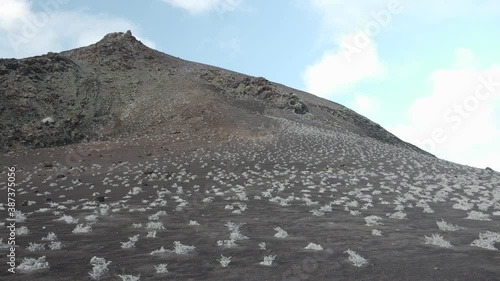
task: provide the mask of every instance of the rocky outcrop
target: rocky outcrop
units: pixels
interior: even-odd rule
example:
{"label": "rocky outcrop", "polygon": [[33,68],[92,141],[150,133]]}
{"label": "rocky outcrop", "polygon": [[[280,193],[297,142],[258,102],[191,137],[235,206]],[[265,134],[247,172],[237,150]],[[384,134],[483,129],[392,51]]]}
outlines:
{"label": "rocky outcrop", "polygon": [[269,106],[281,109],[288,109],[297,114],[305,114],[310,112],[308,106],[296,95],[292,93],[281,92],[276,85],[262,77],[253,77],[232,75],[219,70],[208,70],[200,75],[200,77],[214,86],[222,93],[230,97],[244,99],[254,99],[262,102]]}

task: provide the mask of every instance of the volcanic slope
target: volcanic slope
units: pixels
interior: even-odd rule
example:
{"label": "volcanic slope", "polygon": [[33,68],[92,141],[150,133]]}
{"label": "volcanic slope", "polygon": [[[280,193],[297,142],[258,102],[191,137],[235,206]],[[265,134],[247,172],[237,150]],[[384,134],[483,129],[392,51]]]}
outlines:
{"label": "volcanic slope", "polygon": [[402,141],[366,118],[343,106],[291,88],[271,82],[261,77],[253,77],[206,65],[185,61],[149,48],[136,39],[130,32],[109,34],[96,44],[60,53],[51,53],[42,56],[18,60],[14,59],[0,59],[0,128],[3,132],[0,138],[0,147],[6,151],[21,147],[45,147],[94,140],[107,140],[117,137],[126,137],[169,133],[179,131],[210,131],[223,129],[231,134],[265,132],[274,118],[283,118],[318,127],[352,132],[398,146],[426,153]]}
{"label": "volcanic slope", "polygon": [[[144,47],[128,33],[109,34],[95,45],[54,55],[68,58],[82,74],[94,67],[109,68],[95,79],[109,78],[118,85],[139,79],[137,95],[126,101],[118,89],[101,88],[94,105],[85,104],[85,114],[109,98],[111,105],[95,119],[85,116],[70,128],[87,135],[81,139],[56,139],[64,137],[47,133],[66,127],[58,121],[67,112],[55,101],[51,106],[59,109],[50,113],[40,106],[40,115],[26,116],[26,121],[52,117],[53,121],[36,130],[38,143],[19,134],[19,139],[6,139],[8,152],[1,155],[0,193],[7,194],[7,167],[16,166],[17,198],[17,274],[7,273],[7,264],[2,261],[0,279],[21,280],[245,280],[498,280],[500,265],[500,174],[443,161],[404,143],[366,119],[341,106],[266,80],[179,60]],[[8,255],[7,229],[1,228],[0,253]],[[147,75],[137,68],[157,62],[157,68]],[[138,54],[117,48],[129,45],[145,49]],[[110,59],[123,53],[133,57],[129,62]],[[147,63],[135,58],[149,53],[156,57]],[[51,146],[56,144],[67,145],[41,148],[22,148],[26,146]],[[114,74],[110,73],[114,62],[120,64]],[[6,195],[0,209],[6,214]],[[49,80],[42,79],[46,86],[55,88]],[[232,78],[248,81],[231,84]],[[169,68],[173,75],[160,76]],[[122,75],[129,66],[130,76]],[[110,52],[101,46],[114,46]],[[69,97],[55,91],[64,100]]]}

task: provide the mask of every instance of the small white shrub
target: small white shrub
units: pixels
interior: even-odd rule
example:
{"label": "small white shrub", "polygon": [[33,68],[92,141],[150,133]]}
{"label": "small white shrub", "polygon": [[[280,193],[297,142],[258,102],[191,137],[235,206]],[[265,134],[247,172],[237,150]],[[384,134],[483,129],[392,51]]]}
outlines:
{"label": "small white shrub", "polygon": [[56,221],[62,221],[68,224],[77,224],[79,220],[80,219],[76,219],[73,217],[68,215],[64,215],[60,218],[55,220]]}
{"label": "small white shrub", "polygon": [[99,216],[92,214],[94,215],[89,215],[85,217],[85,220],[89,222],[96,222],[98,217]]}
{"label": "small white shrub", "polygon": [[378,216],[372,215],[371,216],[365,217],[365,221],[367,226],[371,226],[384,225],[378,221],[383,219],[382,218]]}
{"label": "small white shrub", "polygon": [[161,246],[161,248],[157,250],[155,250],[150,253],[151,255],[164,253],[168,251],[168,250],[165,249],[164,246]]}
{"label": "small white shrub", "polygon": [[373,229],[371,233],[373,236],[382,236],[382,232],[380,231],[381,230]]}
{"label": "small white shrub", "polygon": [[320,211],[325,212],[331,212],[332,210],[332,209],[331,205],[327,204],[325,205],[321,207],[320,206]]}
{"label": "small white shrub", "polygon": [[142,193],[142,188],[140,187],[132,187],[134,188],[130,191],[129,192],[128,194],[131,195],[138,195],[141,191]]}
{"label": "small white shrub", "polygon": [[309,250],[313,250],[320,251],[325,249],[320,245],[310,242],[305,248],[305,249]]}
{"label": "small white shrub", "polygon": [[29,231],[27,227],[26,226],[22,226],[18,228],[16,228],[16,235],[20,236],[29,234]]}
{"label": "small white shrub", "polygon": [[157,274],[161,274],[168,273],[168,269],[167,268],[168,264],[158,264],[160,265],[155,265],[155,270]]}
{"label": "small white shrub", "polygon": [[135,247],[135,243],[139,240],[139,234],[136,235],[131,237],[129,237],[129,241],[125,242],[119,242],[122,244],[121,247],[122,248],[126,249],[129,248],[133,248]]}
{"label": "small white shrub", "polygon": [[490,217],[489,219],[489,214],[481,213],[483,212],[474,211],[470,211],[469,213],[468,211],[468,216],[466,219],[474,220],[485,221],[491,221]]}
{"label": "small white shrub", "polygon": [[491,250],[499,250],[494,246],[495,244],[496,243],[500,243],[500,233],[499,233],[488,231],[479,234],[479,239],[474,240],[471,244],[473,246]]}
{"label": "small white shrub", "polygon": [[239,230],[240,229],[234,229],[230,234],[230,239],[235,241],[240,240],[250,239],[248,237],[241,234]]}
{"label": "small white shrub", "polygon": [[431,213],[429,214],[435,213],[435,212],[432,208],[428,207],[425,207],[423,210],[424,213]]}
{"label": "small white shrub", "polygon": [[62,246],[62,242],[58,241],[57,242],[55,241],[51,241],[51,243],[47,246],[52,250],[57,250],[62,249],[63,245]]}
{"label": "small white shrub", "polygon": [[266,243],[265,242],[261,242],[260,244],[259,242],[259,249],[262,250],[266,250]]}
{"label": "small white shrub", "polygon": [[402,211],[406,208],[402,205],[397,205],[394,209],[394,210],[398,211]]}
{"label": "small white shrub", "polygon": [[314,216],[324,216],[325,214],[324,212],[320,210],[315,209],[310,211],[311,212],[312,212]]}
{"label": "small white shrub", "polygon": [[405,219],[407,215],[407,214],[401,211],[396,212],[391,214],[387,214],[388,217],[394,219]]}
{"label": "small white shrub", "polygon": [[36,270],[42,269],[49,268],[49,264],[46,260],[46,256],[42,256],[37,259],[31,258],[24,258],[17,268],[19,271],[24,272],[30,272]]}
{"label": "small white shrub", "polygon": [[437,224],[439,229],[443,231],[456,231],[464,228],[454,225],[445,221],[442,218],[441,221],[436,221]]}
{"label": "small white shrub", "polygon": [[227,221],[225,225],[228,229],[229,231],[233,231],[238,229],[244,224],[237,224],[231,221]]}
{"label": "small white shrub", "polygon": [[167,216],[167,215],[166,211],[162,210],[160,212],[159,210],[156,214],[155,212],[155,215],[160,216]]}
{"label": "small white shrub", "polygon": [[368,264],[368,260],[364,258],[353,250],[348,249],[348,250],[344,252],[346,253],[350,256],[348,258],[351,263],[355,266],[357,267],[361,267],[367,264]]}
{"label": "small white shrub", "polygon": [[232,240],[221,240],[217,241],[217,245],[225,248],[233,248],[237,247],[237,245],[234,240],[230,239]]}
{"label": "small white shrub", "polygon": [[45,250],[45,244],[41,244],[37,243],[29,242],[29,246],[26,249],[29,251],[38,251]]}
{"label": "small white shrub", "polygon": [[230,264],[231,260],[231,257],[226,257],[222,255],[221,254],[221,259],[217,259],[221,265],[222,267],[226,267]]}
{"label": "small white shrub", "polygon": [[276,257],[276,255],[267,255],[269,256],[265,256],[262,262],[259,263],[262,265],[267,266],[271,266],[273,263]]}
{"label": "small white shrub", "polygon": [[72,230],[72,233],[87,233],[91,231],[92,231],[92,229],[90,225],[88,225],[80,224],[76,226],[75,229]]}
{"label": "small white shrub", "polygon": [[173,252],[174,252],[181,255],[188,254],[195,251],[195,247],[193,246],[189,246],[181,244],[180,241],[175,241],[174,244],[174,248]]}
{"label": "small white shrub", "polygon": [[288,233],[286,231],[279,227],[275,227],[274,230],[278,232],[274,235],[274,237],[279,238],[284,238],[288,237]]}
{"label": "small white shrub", "polygon": [[153,222],[148,222],[148,223],[146,227],[147,229],[152,230],[152,229],[157,230],[165,229],[165,228],[162,222],[161,222],[151,221]]}
{"label": "small white shrub", "polygon": [[15,212],[15,219],[17,223],[21,223],[26,221],[26,215],[24,215],[21,211],[17,210]]}
{"label": "small white shrub", "polygon": [[494,241],[479,239],[475,239],[471,244],[471,246],[474,246],[486,249],[493,250],[497,251],[498,250],[494,245],[495,242]]}
{"label": "small white shrub", "polygon": [[105,273],[109,271],[108,266],[111,262],[112,261],[107,261],[103,258],[98,257],[94,256],[91,260],[90,263],[93,267],[91,272],[89,272],[90,277],[95,280],[99,280]]}
{"label": "small white shrub", "polygon": [[48,233],[47,237],[42,238],[42,240],[46,240],[51,241],[57,240],[57,237],[55,233],[53,232],[49,232],[51,233]]}
{"label": "small white shrub", "polygon": [[445,248],[449,248],[452,246],[449,241],[444,240],[444,239],[441,235],[437,234],[432,234],[432,236],[431,237],[425,236],[425,244],[429,244]]}

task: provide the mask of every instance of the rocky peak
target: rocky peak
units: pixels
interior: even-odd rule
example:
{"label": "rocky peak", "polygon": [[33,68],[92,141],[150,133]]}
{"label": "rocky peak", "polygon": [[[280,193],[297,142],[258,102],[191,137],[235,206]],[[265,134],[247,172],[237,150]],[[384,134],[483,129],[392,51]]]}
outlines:
{"label": "rocky peak", "polygon": [[131,67],[137,59],[146,57],[150,57],[151,49],[146,46],[132,35],[132,33],[129,29],[127,32],[116,32],[107,34],[98,42],[89,46],[76,49],[61,53],[62,54],[76,60],[93,62],[99,65],[108,65],[115,69],[125,68],[127,69]]}
{"label": "rocky peak", "polygon": [[132,34],[132,33],[129,29],[126,33],[120,32],[116,32],[110,33],[104,36],[101,40],[97,42],[97,45],[108,44],[112,44],[122,42],[139,42]]}

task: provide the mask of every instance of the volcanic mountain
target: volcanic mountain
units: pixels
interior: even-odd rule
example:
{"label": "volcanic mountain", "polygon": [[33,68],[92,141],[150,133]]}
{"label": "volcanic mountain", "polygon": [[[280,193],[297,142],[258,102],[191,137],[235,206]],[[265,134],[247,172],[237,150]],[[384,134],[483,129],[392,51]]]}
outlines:
{"label": "volcanic mountain", "polygon": [[347,108],[304,92],[271,82],[261,77],[253,77],[206,65],[185,61],[148,48],[139,41],[129,31],[125,33],[114,33],[106,35],[102,40],[93,45],[60,53],[51,53],[41,56],[19,60],[11,59],[0,60],[0,97],[2,134],[0,143],[6,151],[16,146],[35,147],[44,147],[74,143],[84,140],[101,140],[119,136],[138,136],[186,130],[218,129],[237,134],[256,130],[262,133],[274,118],[281,118],[327,130],[350,132],[386,143],[424,153],[417,148],[400,140],[375,123]]}
{"label": "volcanic mountain", "polygon": [[[12,252],[7,237],[15,237],[15,274],[9,273],[10,264],[2,262],[0,279],[13,280],[268,280],[499,280],[500,214],[500,174],[444,161],[401,140],[370,120],[341,105],[260,77],[254,77],[207,65],[187,61],[147,48],[129,32],[108,34],[101,41],[86,47],[29,58],[0,60],[0,167],[1,210],[7,214],[0,222],[9,227],[8,216],[16,220],[16,231],[0,228],[0,251],[4,258]],[[9,207],[7,196],[16,203],[15,211]],[[9,182],[15,182],[15,188],[7,188]]]}

